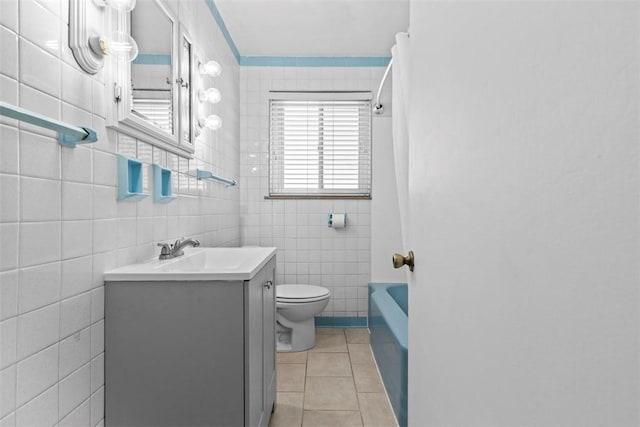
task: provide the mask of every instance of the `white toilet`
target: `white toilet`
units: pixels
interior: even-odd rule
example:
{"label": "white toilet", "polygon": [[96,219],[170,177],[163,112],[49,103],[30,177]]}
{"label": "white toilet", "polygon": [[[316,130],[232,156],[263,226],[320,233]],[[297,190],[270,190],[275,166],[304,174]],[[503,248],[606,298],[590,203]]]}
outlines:
{"label": "white toilet", "polygon": [[324,287],[300,284],[285,284],[276,286],[276,305],[277,311],[276,315],[277,325],[277,352],[295,352],[307,350],[315,346],[315,327],[314,316],[320,314],[328,304],[330,296],[330,291]]}

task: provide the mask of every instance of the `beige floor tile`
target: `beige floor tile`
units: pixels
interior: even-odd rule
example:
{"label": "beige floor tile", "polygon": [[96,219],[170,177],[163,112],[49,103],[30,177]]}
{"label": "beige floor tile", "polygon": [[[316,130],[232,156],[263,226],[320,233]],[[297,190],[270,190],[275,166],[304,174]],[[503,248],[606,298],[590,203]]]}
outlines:
{"label": "beige floor tile", "polygon": [[307,376],[332,376],[343,377],[352,376],[351,366],[349,357],[347,353],[309,353],[307,369]]}
{"label": "beige floor tile", "polygon": [[344,334],[339,335],[335,334],[326,334],[324,335],[316,335],[316,344],[314,348],[309,351],[311,352],[347,352],[348,350]]}
{"label": "beige floor tile", "polygon": [[351,328],[349,329],[345,329],[346,339],[348,343],[361,343],[368,344],[370,341],[370,336],[368,328]]}
{"label": "beige floor tile", "polygon": [[305,377],[306,365],[302,364],[288,364],[285,363],[281,364],[277,364],[277,391],[294,392],[305,392]]}
{"label": "beige floor tile", "polygon": [[353,410],[357,411],[359,407],[352,377],[307,377],[304,406],[304,410]]}
{"label": "beige floor tile", "polygon": [[293,363],[297,364],[301,363],[303,364],[307,362],[307,351],[303,352],[276,353],[276,359],[277,363]]}
{"label": "beige floor tile", "polygon": [[303,427],[363,427],[360,411],[304,411],[303,423]]}
{"label": "beige floor tile", "polygon": [[316,328],[316,335],[344,335],[344,329],[340,328]]}
{"label": "beige floor tile", "polygon": [[372,356],[371,351],[369,344],[353,344],[349,343],[348,346],[349,352],[351,359],[351,364],[375,364],[374,360]]}
{"label": "beige floor tile", "polygon": [[397,426],[394,416],[384,393],[358,393],[358,396],[360,408],[365,427],[392,427]]}
{"label": "beige floor tile", "polygon": [[375,366],[376,365],[366,364],[353,364],[352,369],[356,388],[359,393],[366,392],[377,392],[384,393],[385,390],[379,376],[378,371]]}
{"label": "beige floor tile", "polygon": [[317,328],[316,333],[316,347],[308,352],[288,353],[277,353],[278,388],[276,409],[271,418],[269,427],[333,427],[348,426],[367,427],[372,426],[397,427],[394,416],[378,373],[369,344],[369,331],[363,328],[346,329],[332,328]]}
{"label": "beige floor tile", "polygon": [[271,416],[269,427],[288,427],[301,426],[303,415],[303,405],[304,393],[278,392],[275,411]]}

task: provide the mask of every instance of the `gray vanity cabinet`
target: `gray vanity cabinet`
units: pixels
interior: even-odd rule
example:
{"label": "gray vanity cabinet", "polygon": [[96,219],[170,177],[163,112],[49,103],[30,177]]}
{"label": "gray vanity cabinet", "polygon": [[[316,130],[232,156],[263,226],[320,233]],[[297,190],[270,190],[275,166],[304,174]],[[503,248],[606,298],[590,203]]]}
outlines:
{"label": "gray vanity cabinet", "polygon": [[275,256],[249,281],[107,281],[105,289],[105,426],[267,426],[275,403]]}

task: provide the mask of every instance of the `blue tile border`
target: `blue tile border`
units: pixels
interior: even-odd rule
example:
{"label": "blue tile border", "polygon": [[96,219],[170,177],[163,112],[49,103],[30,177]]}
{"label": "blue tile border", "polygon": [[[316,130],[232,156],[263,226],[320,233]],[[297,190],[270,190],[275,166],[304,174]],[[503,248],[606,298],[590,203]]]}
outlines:
{"label": "blue tile border", "polygon": [[133,62],[134,64],[155,65],[171,65],[171,56],[162,54],[139,54]]}
{"label": "blue tile border", "polygon": [[247,57],[241,56],[240,61],[240,66],[268,66],[301,67],[386,67],[391,59],[390,57],[282,57],[260,56],[253,56]]}
{"label": "blue tile border", "polygon": [[365,328],[367,327],[367,317],[315,317],[315,326],[318,328]]}
{"label": "blue tile border", "polygon": [[391,59],[390,57],[294,57],[272,56],[242,56],[239,51],[220,13],[213,0],[204,0],[237,61],[240,66],[264,66],[297,67],[386,67]]}
{"label": "blue tile border", "polygon": [[206,3],[213,17],[224,36],[227,43],[232,52],[236,59],[239,64],[241,63],[241,57],[240,53],[231,36],[222,17],[213,0],[205,0],[205,4]]}

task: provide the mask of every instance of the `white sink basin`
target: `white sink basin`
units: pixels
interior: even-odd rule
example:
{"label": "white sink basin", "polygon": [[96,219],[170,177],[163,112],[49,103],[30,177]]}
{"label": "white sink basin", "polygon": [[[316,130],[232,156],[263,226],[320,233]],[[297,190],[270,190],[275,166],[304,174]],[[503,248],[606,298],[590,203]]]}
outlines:
{"label": "white sink basin", "polygon": [[104,281],[192,281],[215,280],[249,280],[275,255],[276,247],[240,247],[228,248],[224,247],[210,248],[200,248],[186,248],[183,256],[167,260],[155,260],[131,265],[108,271],[104,273]]}

